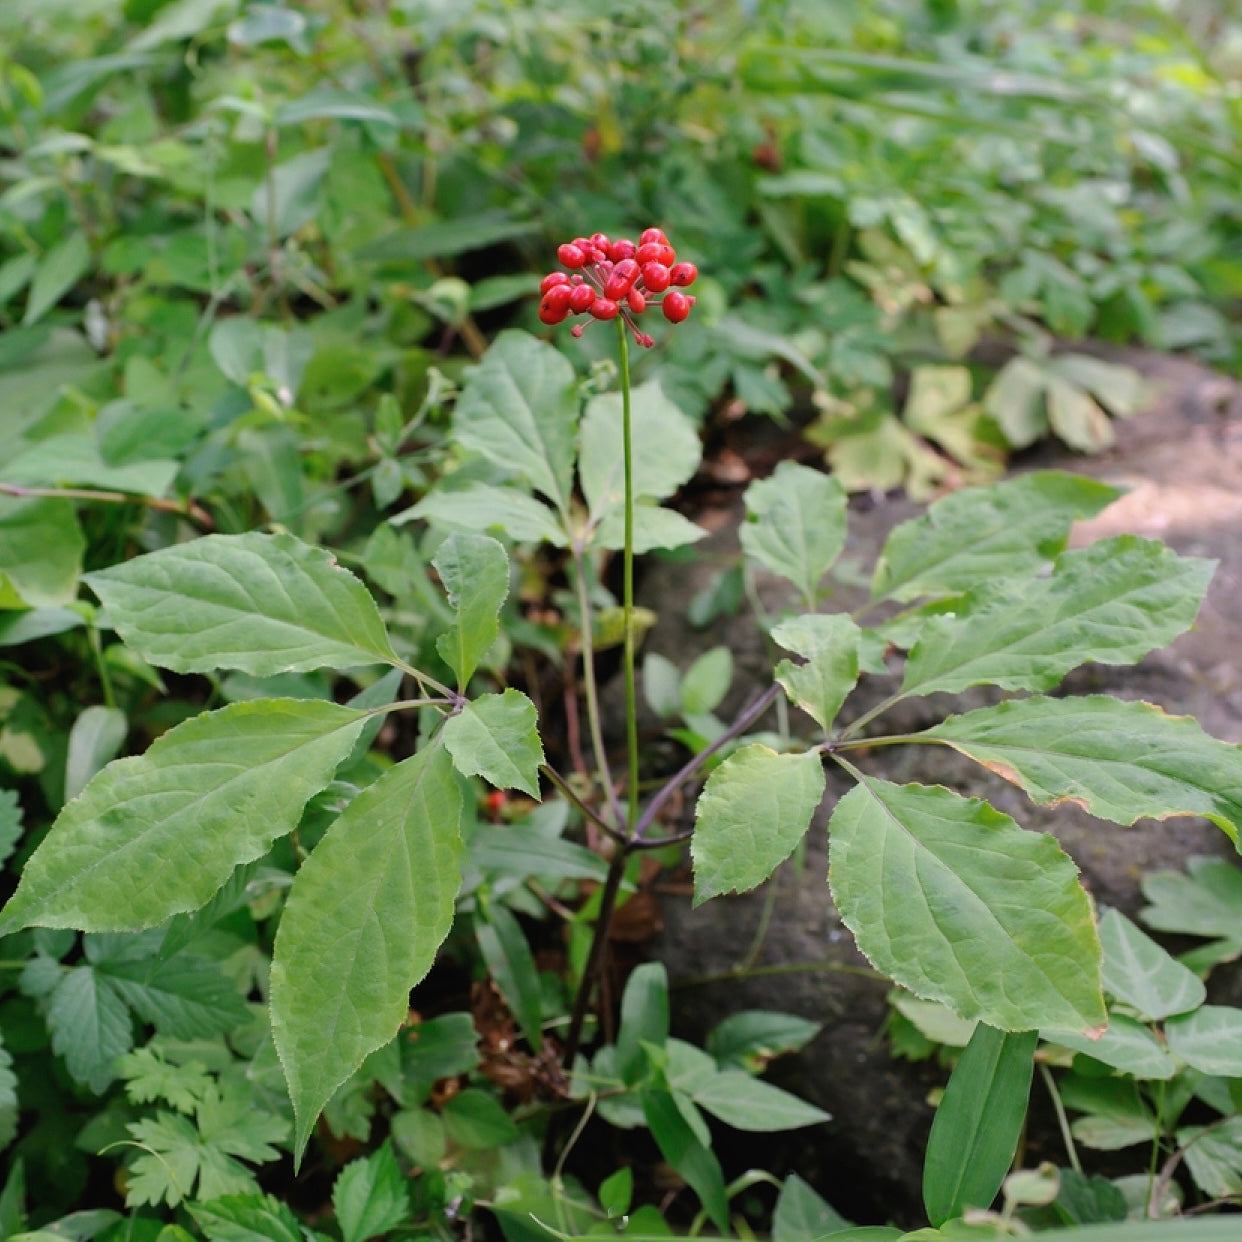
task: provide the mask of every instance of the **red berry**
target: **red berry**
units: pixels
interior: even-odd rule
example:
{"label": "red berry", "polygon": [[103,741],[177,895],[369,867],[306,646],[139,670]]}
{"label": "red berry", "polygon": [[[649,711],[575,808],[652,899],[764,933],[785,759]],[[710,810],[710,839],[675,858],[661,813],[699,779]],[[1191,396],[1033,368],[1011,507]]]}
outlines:
{"label": "red berry", "polygon": [[676,256],[674,248],[663,242],[649,242],[640,246],[635,256],[636,260],[642,265],[652,262],[657,262],[669,267],[675,262]]}
{"label": "red berry", "polygon": [[553,286],[569,283],[570,279],[569,276],[562,272],[552,272],[545,276],[541,282],[540,289],[541,294],[546,294]]}
{"label": "red berry", "polygon": [[597,232],[591,236],[590,241],[594,247],[607,253],[610,247],[610,240],[607,235],[601,232]]}
{"label": "red berry", "polygon": [[638,279],[640,271],[639,264],[633,259],[624,259],[617,263],[608,277],[604,286],[604,297],[615,301],[625,297]]}
{"label": "red berry", "polygon": [[660,293],[667,289],[671,283],[670,269],[661,263],[652,261],[644,265],[642,269],[643,282],[647,291],[651,293]]}
{"label": "red berry", "polygon": [[575,243],[566,243],[558,247],[557,253],[558,259],[565,267],[573,269],[580,268],[587,262],[587,253]]}
{"label": "red berry", "polygon": [[643,231],[640,237],[640,245],[655,243],[667,243],[666,235],[663,230],[657,227],[651,227]]}
{"label": "red berry", "polygon": [[646,300],[643,294],[636,288],[631,288],[626,296],[626,301],[631,312],[637,315],[643,313],[646,308]]}
{"label": "red berry", "polygon": [[580,284],[572,288],[569,306],[572,313],[581,313],[588,310],[597,297],[595,291],[590,285]]}
{"label": "red berry", "polygon": [[608,250],[608,258],[614,262],[634,258],[637,247],[631,239],[619,239],[612,242]]}
{"label": "red berry", "polygon": [[597,298],[589,308],[589,313],[595,318],[601,320],[614,320],[620,311],[616,301],[606,298]]}
{"label": "red berry", "polygon": [[698,271],[695,264],[688,262],[681,262],[674,265],[670,271],[670,283],[675,286],[688,286],[697,279]]}
{"label": "red berry", "polygon": [[563,321],[569,312],[572,290],[568,284],[553,285],[543,296],[539,306],[538,316],[543,323],[553,326]]}
{"label": "red berry", "polygon": [[689,315],[694,300],[676,290],[672,290],[665,295],[661,304],[664,316],[670,323],[679,323],[684,321]]}

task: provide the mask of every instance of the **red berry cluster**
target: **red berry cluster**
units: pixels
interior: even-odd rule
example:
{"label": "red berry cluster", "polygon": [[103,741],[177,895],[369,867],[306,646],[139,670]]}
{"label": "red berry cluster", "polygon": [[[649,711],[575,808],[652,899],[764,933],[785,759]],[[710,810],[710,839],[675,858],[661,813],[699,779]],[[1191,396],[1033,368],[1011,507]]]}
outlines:
{"label": "red berry cluster", "polygon": [[[697,268],[692,262],[677,262],[675,252],[662,229],[651,227],[642,233],[637,244],[626,238],[611,240],[603,233],[577,238],[558,247],[558,259],[571,273],[557,271],[546,275],[541,283],[540,320],[549,326],[561,323],[571,314],[586,314],[598,320],[622,319],[633,333],[638,344],[649,348],[655,340],[639,328],[637,320],[651,305],[659,305],[667,321],[678,324],[687,318],[696,298],[681,291],[697,278]],[[581,337],[585,324],[576,324],[571,331]]]}

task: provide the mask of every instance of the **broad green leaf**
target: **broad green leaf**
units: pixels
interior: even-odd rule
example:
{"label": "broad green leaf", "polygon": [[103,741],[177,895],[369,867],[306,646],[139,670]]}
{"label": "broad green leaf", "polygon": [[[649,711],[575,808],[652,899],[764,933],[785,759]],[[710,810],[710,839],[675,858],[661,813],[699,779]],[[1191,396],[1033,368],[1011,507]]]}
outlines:
{"label": "broad green leaf", "polygon": [[176,672],[202,672],[229,667],[261,677],[287,671],[396,662],[375,602],[359,580],[338,566],[328,552],[305,544],[290,535],[251,533],[233,536],[213,535],[166,548],[85,577],[107,608],[108,618],[126,643],[152,663]]}
{"label": "broad green leaf", "polygon": [[691,840],[696,906],[713,896],[730,891],[746,891],[763,882],[791,854],[808,829],[813,814],[823,796],[825,785],[822,760],[818,753],[781,754],[754,743],[731,754],[710,776],[697,803],[695,831]]}
{"label": "broad green leaf", "polygon": [[[42,607],[0,613],[0,646],[15,646],[85,626],[84,615],[73,608],[61,607]],[[6,582],[0,574],[0,601],[14,585]]]}
{"label": "broad green leaf", "polygon": [[471,1073],[479,1062],[478,1037],[470,1013],[452,1012],[441,1017],[418,1022],[411,1026],[405,1035],[406,1043],[402,1050],[403,1072],[420,1103],[428,1098],[435,1083],[438,1079]]}
{"label": "broad green leaf", "polygon": [[633,1171],[629,1166],[624,1166],[606,1178],[600,1185],[597,1196],[604,1211],[609,1218],[623,1217],[629,1210],[633,1195]]}
{"label": "broad green leaf", "polygon": [[465,776],[479,775],[499,789],[518,788],[537,800],[541,797],[538,772],[545,758],[537,730],[537,711],[528,696],[510,687],[501,694],[487,694],[467,703],[445,723],[443,734],[444,743],[457,769]]}
{"label": "broad green leaf", "polygon": [[[631,431],[634,496],[664,501],[693,476],[701,460],[702,448],[699,433],[691,420],[665,396],[656,380],[634,387],[631,396]],[[579,470],[583,491],[593,518],[597,520],[607,511],[622,506],[624,495],[624,457],[622,399],[620,393],[605,393],[592,398],[587,404],[579,430],[580,453]]]}
{"label": "broad green leaf", "polygon": [[909,601],[926,595],[952,595],[989,583],[1000,577],[1012,577],[1035,570],[1064,549],[1072,520],[1093,516],[1122,495],[1120,490],[1084,477],[1063,472],[1036,472],[987,487],[956,492],[933,503],[923,516],[898,525],[889,536],[875,570],[871,597]]}
{"label": "broad green leaf", "polygon": [[46,1016],[54,1053],[63,1056],[71,1077],[100,1095],[117,1076],[117,1059],[131,1049],[133,1036],[132,1021],[127,1007],[110,980],[89,964],[66,970],[49,997]]}
{"label": "broad green leaf", "polygon": [[1196,1185],[1211,1199],[1223,1199],[1242,1196],[1242,1116],[1235,1115],[1210,1126],[1183,1127],[1176,1132],[1177,1143]]}
{"label": "broad green leaf", "polygon": [[499,875],[521,879],[531,876],[549,879],[588,879],[602,882],[606,877],[607,863],[598,855],[582,846],[560,838],[548,837],[538,829],[520,823],[491,829],[486,827],[471,842],[471,858],[475,866],[484,871],[494,871]]}
{"label": "broad green leaf", "polygon": [[210,1242],[304,1242],[305,1237],[291,1209],[270,1195],[244,1195],[220,1196],[206,1203],[192,1202],[185,1206]]}
{"label": "broad green leaf", "polygon": [[1242,821],[1242,748],[1214,739],[1191,718],[1168,716],[1156,705],[1101,696],[1084,696],[1061,699],[1037,697],[1013,700],[947,719],[920,736],[940,739],[1025,790],[1034,801],[1043,805],[1074,801],[1095,815],[1127,826],[1144,817],[1202,816],[1215,822],[1236,844]]}
{"label": "broad green leaf", "polygon": [[1124,1015],[1111,1014],[1107,1030],[1094,1039],[1077,1032],[1046,1030],[1040,1032],[1044,1039],[1090,1057],[1136,1079],[1145,1080],[1167,1080],[1173,1077],[1177,1069],[1176,1063],[1166,1048],[1146,1026]]}
{"label": "broad green leaf", "polygon": [[980,1022],[957,1063],[935,1115],[928,1140],[923,1173],[923,1199],[929,1219],[935,1227],[971,1208],[989,1208],[1012,1164],[1025,1120],[1038,1036],[1034,1030],[1010,1035]]}
{"label": "broad green leaf", "polygon": [[747,518],[739,533],[745,554],[794,584],[808,604],[814,601],[817,584],[843,550],[846,531],[846,492],[836,478],[800,464],[786,461],[779,464],[771,477],[751,484],[745,494]]}
{"label": "broad green leaf", "polygon": [[1104,539],[1087,548],[1061,554],[1049,578],[1000,583],[968,594],[958,615],[929,617],[909,655],[902,694],[956,693],[972,685],[991,684],[1007,689],[1047,690],[1055,686],[1070,670],[1087,661],[1125,665],[1168,643],[1193,624],[1215,563],[1180,556],[1158,542],[1125,535]]}
{"label": "broad green leaf", "polygon": [[825,1235],[848,1226],[848,1222],[817,1194],[812,1187],[795,1173],[789,1173],[781,1188],[773,1214],[772,1227],[772,1242],[816,1242]]}
{"label": "broad green leaf", "polygon": [[271,977],[272,1031],[296,1113],[296,1152],[300,1156],[321,1109],[366,1056],[390,1040],[408,1013],[408,991],[426,974],[450,928],[460,879],[460,836],[461,794],[448,753],[435,743],[393,767],[353,799],[303,865],[294,882],[277,934]]}
{"label": "broad green leaf", "polygon": [[1027,832],[983,801],[964,798],[942,787],[901,786],[865,776],[837,805],[830,822],[829,879],[838,910],[862,951],[880,970],[917,995],[944,1002],[966,1019],[976,1018],[1002,1030],[1023,1031],[1043,1026],[1078,1029],[1101,1027],[1106,1019],[1100,988],[1100,950],[1089,901],[1078,881],[1076,868],[1051,836]]}
{"label": "broad green leaf", "polygon": [[1176,872],[1156,872],[1143,877],[1142,890],[1150,904],[1141,911],[1142,920],[1152,929],[1234,940],[1242,947],[1242,870],[1223,859],[1196,857],[1187,862],[1187,874]]}
{"label": "broad green leaf", "polygon": [[114,465],[102,458],[96,438],[91,434],[72,432],[42,439],[15,455],[2,466],[5,481],[37,486],[77,485],[151,496],[164,496],[179,470],[179,462],[169,459],[143,460]]}
{"label": "broad green leaf", "polygon": [[407,1181],[400,1169],[389,1143],[385,1143],[370,1155],[353,1161],[342,1170],[333,1187],[332,1200],[344,1242],[364,1242],[368,1239],[385,1236],[410,1220],[412,1211]]}
{"label": "broad green leaf", "polygon": [[1099,931],[1103,953],[1102,979],[1105,992],[1135,1009],[1144,1018],[1153,1021],[1189,1011],[1202,1005],[1207,995],[1202,981],[1118,911],[1109,909],[1100,918]]}
{"label": "broad green leaf", "polygon": [[449,631],[437,639],[437,650],[457,676],[459,689],[464,691],[471,677],[499,634],[499,611],[509,593],[509,561],[503,547],[494,539],[484,535],[453,534],[441,545],[432,561],[447,594],[456,617]]}
{"label": "broad green leaf", "polygon": [[555,511],[543,502],[514,488],[491,486],[477,481],[464,488],[436,487],[415,505],[393,516],[389,521],[396,526],[417,518],[450,530],[478,531],[496,534],[517,542],[547,542],[556,546],[566,546],[568,538]]}
{"label": "broad green leaf", "polygon": [[488,1150],[500,1147],[516,1139],[519,1133],[517,1126],[499,1102],[482,1090],[468,1088],[452,1095],[445,1102],[442,1112],[446,1133],[453,1141],[470,1150]]}
{"label": "broad green leaf", "polygon": [[63,296],[84,276],[91,266],[90,246],[85,233],[75,229],[50,249],[40,260],[31,285],[23,321],[24,326],[35,323],[57,304]]}
{"label": "broad green leaf", "polygon": [[71,501],[47,498],[14,498],[0,495],[0,595],[12,591],[22,603],[35,608],[44,608],[71,602],[76,597],[85,541]]}
{"label": "broad green leaf", "polygon": [[518,921],[508,908],[496,901],[487,902],[486,912],[478,912],[475,917],[476,938],[485,963],[501,993],[515,1017],[532,1052],[537,1056],[543,1047],[542,1028],[542,1000],[539,974],[530,947]]}
{"label": "broad green leaf", "polygon": [[626,1083],[632,1084],[642,1076],[647,1060],[644,1045],[664,1046],[668,1040],[670,1020],[667,971],[660,961],[640,964],[631,974],[623,991],[615,1056],[617,1070]]}
{"label": "broad green leaf", "polygon": [[710,1078],[692,1092],[695,1103],[724,1122],[738,1129],[755,1132],[770,1132],[785,1131],[825,1122],[831,1119],[829,1114],[792,1094],[759,1080],[742,1070],[723,1070]]}
{"label": "broad green leaf", "polygon": [[1224,1077],[1242,1077],[1242,1009],[1218,1005],[1205,1005],[1190,1013],[1169,1019],[1165,1024],[1165,1033],[1169,1049],[1189,1065],[1205,1074]]}
{"label": "broad green leaf", "polygon": [[722,1170],[713,1152],[699,1140],[679,1109],[671,1092],[646,1089],[642,1094],[643,1113],[652,1135],[665,1158],[697,1194],[710,1219],[723,1234],[728,1231],[728,1204]]}
{"label": "broad green leaf", "polygon": [[95,968],[144,1020],[153,1024],[160,1033],[181,1040],[210,1037],[233,1029],[245,1021],[248,1012],[245,1001],[217,964],[206,959],[180,955],[164,961],[158,959],[126,962],[102,962]]}
{"label": "broad green leaf", "polygon": [[1085,390],[1056,376],[1047,376],[1045,398],[1049,423],[1053,432],[1070,447],[1085,453],[1097,453],[1110,446],[1115,440],[1115,434],[1107,414]]}
{"label": "broad green leaf", "polygon": [[732,1014],[713,1029],[708,1037],[706,1049],[724,1068],[736,1066],[757,1073],[774,1057],[800,1049],[812,1040],[822,1029],[821,1025],[796,1015],[764,1010],[749,1010]]}
{"label": "broad green leaf", "polygon": [[31,925],[102,931],[147,928],[205,904],[240,864],[261,857],[276,838],[295,829],[307,801],[330,781],[337,766],[349,753],[367,716],[332,703],[308,700],[257,700],[235,704],[191,719],[160,736],[144,755],[115,761],[96,776],[77,799],[68,804],[25,867],[16,893],[0,916],[0,934]]}
{"label": "broad green leaf", "polygon": [[447,1139],[442,1119],[439,1115],[425,1108],[412,1108],[403,1110],[393,1115],[390,1122],[392,1138],[396,1145],[411,1162],[425,1169],[437,1166],[444,1156],[447,1148]]}
{"label": "broad green leaf", "polygon": [[859,675],[860,630],[846,614],[813,614],[793,618],[777,625],[772,631],[772,639],[784,649],[802,657],[806,662],[798,665],[788,660],[780,661],[775,671],[776,677],[791,699],[826,730],[831,726],[843,702],[856,683]]}
{"label": "broad green leaf", "polygon": [[[706,537],[707,531],[674,510],[658,506],[653,501],[641,499],[635,503],[633,550],[637,555],[658,549],[673,549],[685,546]],[[613,508],[607,510],[588,540],[593,547],[619,551],[624,545],[623,509]]]}
{"label": "broad green leaf", "polygon": [[1028,358],[1016,356],[1003,366],[986,390],[982,399],[984,408],[997,422],[1010,445],[1016,448],[1026,448],[1048,432],[1048,419],[1043,397],[1047,372]]}
{"label": "broad green leaf", "polygon": [[718,707],[728,692],[733,676],[733,658],[731,648],[722,645],[710,649],[695,658],[680,679],[678,699],[681,712],[687,717],[709,713]]}
{"label": "broad green leaf", "polygon": [[118,709],[95,705],[87,708],[78,716],[69,732],[65,779],[65,800],[69,801],[78,795],[90,780],[119,753],[127,735],[128,725],[125,713]]}
{"label": "broad green leaf", "polygon": [[563,514],[568,512],[572,486],[578,407],[576,381],[571,363],[554,348],[520,331],[501,332],[478,365],[467,377],[454,411],[453,431],[460,443],[504,469],[521,474]]}

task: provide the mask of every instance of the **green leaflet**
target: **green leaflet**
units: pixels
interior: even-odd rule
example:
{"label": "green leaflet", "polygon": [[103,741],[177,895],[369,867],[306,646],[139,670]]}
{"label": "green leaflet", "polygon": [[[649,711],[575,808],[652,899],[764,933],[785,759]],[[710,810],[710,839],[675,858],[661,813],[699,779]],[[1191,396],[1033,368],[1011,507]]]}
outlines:
{"label": "green leaflet", "polygon": [[1091,1037],[1075,1031],[1042,1030],[1040,1034],[1044,1039],[1082,1054],[1140,1080],[1170,1080],[1179,1068],[1167,1048],[1147,1026],[1123,1014],[1109,1014],[1109,1026],[1103,1033],[1093,1032]]}
{"label": "green leaflet", "polygon": [[317,1117],[335,1091],[370,1053],[390,1041],[408,1012],[408,991],[426,974],[450,928],[461,877],[461,793],[447,750],[437,741],[385,773],[351,802],[303,865],[294,882],[276,939],[271,978],[272,1031],[294,1106],[296,1122],[295,1151],[300,1158]]}
{"label": "green leaflet", "polygon": [[152,663],[177,672],[201,672],[229,667],[258,676],[331,667],[397,662],[374,601],[360,580],[338,566],[327,551],[307,545],[288,534],[268,535],[254,532],[236,536],[214,535],[168,547],[85,577],[107,608],[108,619],[127,644]]}
{"label": "green leaflet", "polygon": [[0,495],[0,599],[6,608],[22,606],[45,607],[69,603],[76,597],[85,541],[71,501],[51,498],[14,498]]}
{"label": "green leaflet", "polygon": [[1036,697],[1011,701],[951,717],[919,736],[940,739],[1025,790],[1037,804],[1076,801],[1095,815],[1127,826],[1144,817],[1202,816],[1213,821],[1237,844],[1242,818],[1242,749],[1209,736],[1192,718],[1168,716],[1157,706],[1102,695],[1059,699]]}
{"label": "green leaflet", "polygon": [[859,647],[862,633],[847,614],[812,614],[790,619],[773,628],[772,637],[781,647],[803,657],[806,663],[796,665],[788,660],[782,661],[775,670],[776,677],[791,699],[826,730],[831,726],[843,702],[856,683],[859,675]]}
{"label": "green leaflet", "polygon": [[1007,689],[1047,690],[1055,686],[1068,671],[1087,661],[1116,664],[1131,664],[1192,626],[1215,565],[1210,561],[1181,557],[1158,542],[1122,535],[1059,556],[1050,578],[1000,584],[967,595],[960,614],[928,618],[910,654],[901,693],[922,696],[939,691],[955,693],[974,685],[991,684]]}
{"label": "green leaflet", "polygon": [[352,1161],[339,1175],[333,1188],[332,1200],[345,1242],[363,1242],[367,1239],[388,1235],[409,1220],[412,1214],[407,1179],[399,1168],[390,1143],[386,1142],[369,1156]]}
{"label": "green leaflet", "polygon": [[819,753],[781,754],[755,743],[741,748],[722,763],[710,776],[696,806],[696,827],[690,844],[694,866],[695,906],[725,891],[746,891],[763,882],[790,855],[807,830],[814,812],[824,794],[825,780]]}
{"label": "green leaflet", "polygon": [[1134,1009],[1147,1020],[1154,1021],[1198,1008],[1206,1000],[1206,990],[1201,979],[1148,936],[1120,912],[1112,909],[1105,911],[1098,924],[1103,954],[1103,985],[1106,992]]}
{"label": "green leaflet", "polygon": [[1013,1160],[1025,1120],[1038,1035],[1035,1031],[1009,1035],[980,1022],[956,1065],[934,1118],[925,1156],[923,1194],[929,1220],[937,1226],[971,1208],[989,1208]]}
{"label": "green leaflet", "polygon": [[751,484],[746,493],[747,520],[739,532],[745,554],[794,584],[809,605],[814,601],[816,586],[843,549],[846,531],[846,493],[836,478],[793,462],[781,462],[771,477]]}
{"label": "green leaflet", "polygon": [[984,487],[955,492],[932,504],[924,515],[895,527],[889,536],[873,575],[872,599],[890,598],[906,602],[925,595],[952,595],[990,583],[998,578],[1024,575],[1046,563],[1064,549],[1072,520],[1093,516],[1121,495],[1120,490],[1068,472],[1043,471]]}
{"label": "green leaflet", "polygon": [[563,514],[568,513],[572,488],[578,403],[573,366],[554,348],[520,331],[505,331],[497,337],[478,366],[468,374],[454,412],[453,427],[457,441],[507,471],[520,473]]}
{"label": "green leaflet", "polygon": [[566,546],[568,539],[555,511],[543,502],[512,487],[498,487],[475,481],[461,490],[441,485],[433,489],[417,504],[393,516],[390,521],[395,527],[418,517],[444,529],[499,533],[516,542],[547,542],[557,546]]}
{"label": "green leaflet", "polygon": [[537,731],[536,709],[528,696],[510,687],[501,694],[487,694],[467,703],[445,723],[443,734],[444,743],[457,769],[465,776],[480,775],[499,789],[518,788],[537,800],[541,798],[538,771],[545,758]]}
{"label": "green leaflet", "polygon": [[513,1014],[532,1052],[537,1054],[542,1048],[542,997],[539,973],[527,939],[516,917],[508,908],[496,901],[488,901],[475,916],[474,925],[476,940],[488,970]]}
{"label": "green leaflet", "polygon": [[251,700],[192,718],[157,739],[144,755],[116,761],[101,771],[63,811],[24,869],[17,891],[0,916],[0,935],[31,924],[99,931],[143,929],[204,905],[228,879],[237,865],[261,857],[276,838],[295,828],[307,801],[330,781],[338,764],[349,754],[368,714],[317,700]]}
{"label": "green leaflet", "polygon": [[964,798],[942,787],[901,786],[857,774],[861,784],[839,801],[830,821],[829,880],[838,909],[862,951],[880,970],[919,996],[943,1002],[965,1018],[976,1018],[1002,1030],[1029,1030],[1043,1026],[1080,1029],[1101,1026],[1106,1018],[1100,987],[1100,949],[1088,899],[1078,881],[1076,868],[1051,836],[1028,832],[981,800]]}
{"label": "green leaflet", "polygon": [[477,666],[499,635],[499,612],[509,592],[509,560],[501,544],[489,536],[457,533],[452,535],[442,544],[432,562],[440,577],[455,615],[452,628],[437,639],[437,649],[458,678],[458,689],[464,691]]}
{"label": "green leaflet", "polygon": [[722,1170],[714,1153],[699,1140],[680,1111],[672,1094],[666,1091],[647,1089],[642,1092],[642,1109],[648,1126],[664,1157],[695,1191],[710,1219],[722,1233],[728,1231],[728,1204]]}

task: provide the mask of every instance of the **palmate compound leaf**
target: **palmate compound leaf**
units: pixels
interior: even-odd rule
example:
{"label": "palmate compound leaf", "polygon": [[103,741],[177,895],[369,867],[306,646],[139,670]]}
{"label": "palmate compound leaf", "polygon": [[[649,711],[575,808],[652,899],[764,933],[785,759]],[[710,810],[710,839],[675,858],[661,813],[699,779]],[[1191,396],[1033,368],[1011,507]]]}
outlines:
{"label": "palmate compound leaf", "polygon": [[452,923],[455,899],[461,883],[460,790],[450,757],[439,739],[389,770],[356,797],[328,831],[296,876],[276,939],[271,978],[272,1030],[295,1110],[296,1152],[300,1159],[315,1120],[334,1092],[369,1054],[392,1039],[408,1012],[408,992],[427,973]]}
{"label": "palmate compound leaf", "polygon": [[1123,534],[1059,556],[1049,578],[1002,583],[967,595],[959,614],[929,617],[911,651],[902,686],[902,694],[956,693],[971,686],[989,684],[1008,689],[1048,690],[1056,685],[1070,670],[1088,661],[1110,664],[1133,663],[1191,627],[1216,563],[1180,556],[1158,542]]}
{"label": "palmate compound leaf", "polygon": [[0,935],[31,925],[102,931],[143,929],[204,905],[241,864],[262,856],[276,838],[295,828],[307,801],[330,781],[338,764],[349,754],[369,714],[318,700],[252,700],[194,717],[161,736],[144,755],[117,761],[104,768],[64,810],[24,868],[17,891],[0,916]]}
{"label": "palmate compound leaf", "polygon": [[1072,521],[1095,515],[1121,495],[1120,490],[1068,472],[1036,472],[982,488],[961,490],[933,503],[923,515],[893,528],[877,564],[872,583],[872,599],[889,598],[905,602],[924,596],[953,595],[996,580],[1034,571],[1064,549]]}
{"label": "palmate compound leaf", "polygon": [[746,891],[763,882],[790,855],[808,829],[812,815],[824,795],[825,779],[819,753],[781,754],[755,743],[741,748],[729,757],[710,776],[696,806],[696,825],[691,844],[694,872],[694,905],[728,891]]}
{"label": "palmate compound leaf", "polygon": [[949,718],[918,736],[943,741],[1026,791],[1033,801],[1044,806],[1072,800],[1100,818],[1128,826],[1141,818],[1199,816],[1210,819],[1237,844],[1242,820],[1242,748],[1211,737],[1192,718],[1170,716],[1151,704],[1096,695],[1061,699],[1037,696],[1005,702]]}
{"label": "palmate compound leaf", "polygon": [[127,644],[152,663],[176,672],[202,672],[227,668],[265,677],[282,672],[397,662],[374,600],[359,579],[337,565],[329,553],[284,534],[247,533],[240,535],[213,535],[168,547],[85,577],[105,606],[109,621]]}
{"label": "palmate compound leaf", "polygon": [[830,822],[829,882],[842,919],[855,936],[859,949],[878,969],[918,996],[943,1002],[966,1019],[975,1018],[1001,1030],[1020,1031],[1040,1028],[1091,1029],[1107,1021],[1100,985],[1100,948],[1090,905],[1073,864],[1051,836],[1026,831],[981,800],[964,798],[945,788],[895,784],[858,774],[860,784],[837,803]]}

